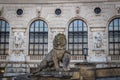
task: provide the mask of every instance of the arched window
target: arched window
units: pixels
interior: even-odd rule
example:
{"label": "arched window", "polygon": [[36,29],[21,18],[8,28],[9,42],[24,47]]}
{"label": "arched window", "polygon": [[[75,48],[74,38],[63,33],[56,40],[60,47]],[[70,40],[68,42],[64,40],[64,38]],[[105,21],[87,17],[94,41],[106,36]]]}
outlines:
{"label": "arched window", "polygon": [[109,54],[112,55],[120,55],[120,18],[116,18],[114,19],[110,22],[108,31],[109,35]]}
{"label": "arched window", "polygon": [[76,55],[78,55],[83,54],[83,50],[84,48],[88,48],[88,35],[87,26],[85,22],[81,20],[77,19],[75,20],[74,20],[70,23],[68,33],[68,48],[71,52],[71,54]]}
{"label": "arched window", "polygon": [[32,23],[30,26],[29,33],[29,54],[32,55],[42,55],[47,53],[48,51],[48,27],[45,21],[38,19],[40,20],[36,20],[33,22]]}
{"label": "arched window", "polygon": [[10,27],[8,23],[9,22],[5,22],[7,21],[1,19],[0,22],[0,55],[8,55],[9,51],[9,35]]}

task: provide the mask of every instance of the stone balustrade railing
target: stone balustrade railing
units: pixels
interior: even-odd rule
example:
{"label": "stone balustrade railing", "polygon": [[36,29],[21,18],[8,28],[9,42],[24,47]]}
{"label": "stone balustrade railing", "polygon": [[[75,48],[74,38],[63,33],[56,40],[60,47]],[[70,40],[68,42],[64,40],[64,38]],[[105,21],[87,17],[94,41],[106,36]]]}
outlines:
{"label": "stone balustrade railing", "polygon": [[82,55],[72,55],[71,58],[71,60],[84,60],[84,56]]}
{"label": "stone balustrade railing", "polygon": [[30,60],[42,60],[44,57],[44,55],[30,55]]}
{"label": "stone balustrade railing", "polygon": [[120,62],[120,55],[111,55],[110,58],[111,58],[111,62]]}
{"label": "stone balustrade railing", "polygon": [[8,55],[0,55],[0,61],[7,61],[7,59]]}

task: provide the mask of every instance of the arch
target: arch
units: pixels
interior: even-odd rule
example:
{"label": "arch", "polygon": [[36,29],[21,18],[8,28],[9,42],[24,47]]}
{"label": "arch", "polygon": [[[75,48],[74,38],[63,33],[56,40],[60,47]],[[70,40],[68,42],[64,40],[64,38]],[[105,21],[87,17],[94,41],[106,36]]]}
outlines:
{"label": "arch", "polygon": [[39,20],[37,17],[37,19],[33,21],[30,25],[29,30],[29,54],[32,55],[43,55],[47,53],[48,49],[48,27],[47,23],[43,20],[39,18]]}
{"label": "arch", "polygon": [[[47,23],[49,22],[45,18],[42,18],[42,17],[36,17],[30,20],[28,24],[28,27],[30,27],[30,25],[32,24],[32,22],[36,21],[36,20],[42,20],[45,21]],[[47,25],[48,25],[48,24]]]}
{"label": "arch", "polygon": [[8,55],[9,53],[9,34],[10,36],[9,32],[10,34],[10,28],[9,24],[5,19],[1,18],[0,18],[0,55]]}
{"label": "arch", "polygon": [[120,17],[120,15],[115,15],[110,18],[109,19],[107,23],[107,26],[109,26],[110,22],[114,19]]}
{"label": "arch", "polygon": [[71,18],[68,22],[68,27],[72,21],[75,20],[79,19],[83,21],[87,24],[87,20],[85,18],[81,17],[75,17]]}
{"label": "arch", "polygon": [[76,19],[71,20],[70,24],[69,22],[68,31],[68,49],[72,51],[71,53],[74,55],[82,55],[83,54],[83,50],[84,48],[88,48],[88,28],[86,22],[85,22],[81,19],[76,18]]}
{"label": "arch", "polygon": [[10,25],[9,21],[5,18],[4,17],[0,17],[0,20],[2,20],[6,21],[9,25],[10,27]]}
{"label": "arch", "polygon": [[109,55],[120,55],[120,16],[115,16],[111,18],[108,25],[108,42],[109,48],[108,46],[109,51]]}

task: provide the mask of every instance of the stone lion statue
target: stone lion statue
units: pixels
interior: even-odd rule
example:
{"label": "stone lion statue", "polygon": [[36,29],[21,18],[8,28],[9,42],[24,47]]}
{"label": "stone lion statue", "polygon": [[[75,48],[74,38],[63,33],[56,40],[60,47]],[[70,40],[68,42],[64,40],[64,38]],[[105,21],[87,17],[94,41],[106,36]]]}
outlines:
{"label": "stone lion statue", "polygon": [[[34,73],[41,71],[54,70],[59,71],[64,70],[64,71],[68,70],[68,66],[70,61],[70,53],[67,49],[66,51],[66,43],[67,45],[66,36],[63,34],[60,33],[56,35],[53,42],[53,48],[45,57],[41,62],[39,66],[39,69]],[[62,64],[62,66],[59,65]]]}

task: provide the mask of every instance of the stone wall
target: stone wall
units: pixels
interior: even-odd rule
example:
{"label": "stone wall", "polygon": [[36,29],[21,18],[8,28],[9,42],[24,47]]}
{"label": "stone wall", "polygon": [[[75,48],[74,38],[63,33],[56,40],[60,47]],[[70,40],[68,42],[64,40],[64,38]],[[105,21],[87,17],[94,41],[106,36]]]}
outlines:
{"label": "stone wall", "polygon": [[[88,62],[111,62],[111,58],[108,54],[108,25],[110,21],[111,20],[116,17],[120,16],[120,12],[119,14],[118,11],[120,7],[120,1],[118,1],[112,2],[114,1],[107,2],[107,0],[105,2],[101,0],[100,2],[99,2],[93,0],[93,2],[80,2],[77,0],[74,2],[70,2],[69,4],[68,0],[66,3],[49,3],[38,3],[31,4],[33,3],[27,4],[23,4],[25,3],[20,4],[18,1],[18,4],[13,4],[9,2],[4,4],[0,3],[0,9],[2,12],[1,19],[5,19],[10,25],[10,43],[9,48],[10,46],[9,52],[9,56],[6,61],[10,60],[11,61],[17,61],[15,60],[22,62],[26,61],[29,62],[38,62],[44,57],[38,57],[38,59],[36,60],[29,60],[31,59],[29,55],[28,54],[29,34],[29,29],[30,25],[33,21],[37,19],[41,19],[45,21],[48,25],[48,53],[52,48],[52,43],[54,36],[58,33],[62,33],[66,34],[66,37],[68,37],[68,27],[71,21],[75,19],[81,19],[87,23],[88,29],[88,53],[89,53],[87,58]],[[102,43],[103,43],[100,47],[96,48],[95,46],[95,42],[94,37],[97,33],[102,35]],[[16,47],[14,46],[18,43],[14,43],[15,41],[15,37],[17,33],[21,33],[19,34],[22,35],[23,43],[21,43],[21,47]],[[100,7],[102,11],[101,12],[100,14],[95,14],[94,12],[94,8],[96,7]],[[16,14],[16,10],[18,9],[23,9],[23,15],[20,16]],[[60,15],[56,15],[55,13],[55,9],[57,8],[59,8],[63,11],[62,12]],[[78,58],[77,60],[73,60],[76,62],[80,62],[80,60]],[[114,60],[119,62],[120,58],[118,60]],[[34,57],[31,57],[36,59],[35,55]],[[16,55],[16,53],[19,54],[21,55]],[[20,58],[15,58],[15,56]],[[40,11],[39,15],[38,12],[38,11]]]}

